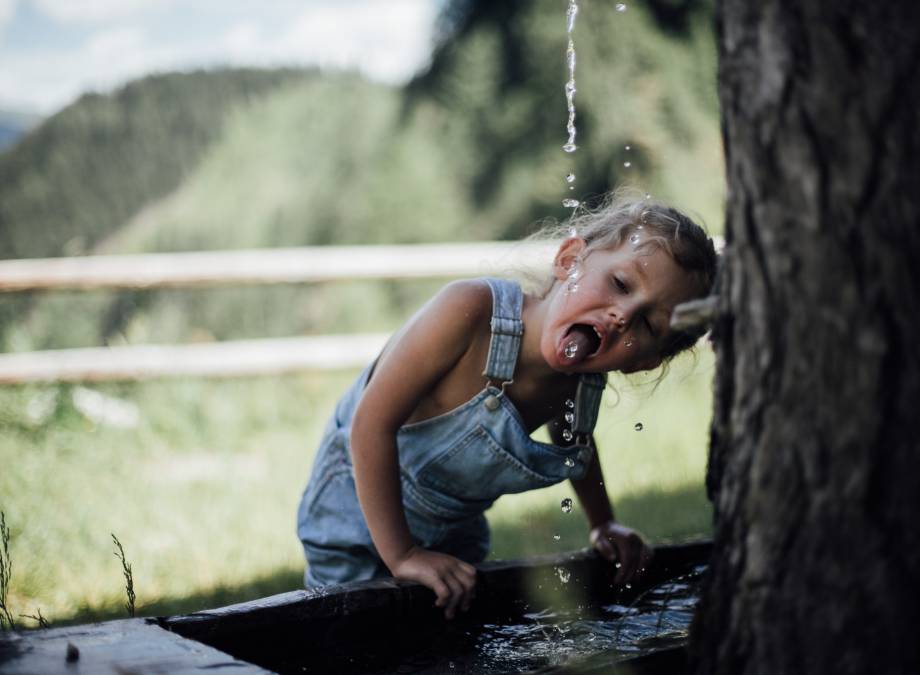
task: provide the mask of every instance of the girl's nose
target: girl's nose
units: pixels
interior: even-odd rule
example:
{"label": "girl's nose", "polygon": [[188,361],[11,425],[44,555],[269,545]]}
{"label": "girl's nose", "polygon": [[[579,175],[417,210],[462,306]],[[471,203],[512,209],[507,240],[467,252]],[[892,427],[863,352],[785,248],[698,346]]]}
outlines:
{"label": "girl's nose", "polygon": [[631,315],[629,308],[622,306],[611,306],[609,312],[613,322],[615,330],[620,331],[625,331],[630,323]]}

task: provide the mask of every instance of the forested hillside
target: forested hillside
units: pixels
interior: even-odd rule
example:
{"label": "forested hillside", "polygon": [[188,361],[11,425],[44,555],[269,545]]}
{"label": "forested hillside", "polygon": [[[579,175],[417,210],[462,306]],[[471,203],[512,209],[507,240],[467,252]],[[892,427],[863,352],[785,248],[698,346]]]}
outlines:
{"label": "forested hillside", "polygon": [[[455,1],[446,5],[441,21],[441,37],[429,70],[401,89],[370,83],[350,73],[236,70],[160,75],[135,82],[110,95],[88,95],[51,118],[0,158],[0,257],[30,257],[112,252],[168,251],[301,245],[508,238],[531,234],[540,218],[566,218],[563,196],[589,203],[612,186],[633,185],[691,211],[718,230],[722,195],[722,169],[715,90],[715,55],[708,3],[660,1],[618,12],[606,3],[583,3],[576,27],[578,152],[565,154],[565,8],[556,0],[499,3]],[[5,349],[47,348],[97,344],[113,340],[164,341],[287,334],[354,327],[341,308],[351,296],[305,295],[289,288],[157,293],[60,295],[1,301]],[[350,291],[357,297],[372,296],[381,319],[417,302],[387,285]],[[570,193],[563,177],[571,170],[578,176]],[[368,330],[375,320],[362,316]]]}

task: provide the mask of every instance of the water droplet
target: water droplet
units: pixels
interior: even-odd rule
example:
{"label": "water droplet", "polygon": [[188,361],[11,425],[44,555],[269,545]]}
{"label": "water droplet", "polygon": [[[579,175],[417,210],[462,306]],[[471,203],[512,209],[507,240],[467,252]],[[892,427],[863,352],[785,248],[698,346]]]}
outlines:
{"label": "water droplet", "polygon": [[578,349],[578,345],[575,341],[571,341],[565,345],[564,350],[564,354],[566,358],[572,358],[577,353]]}
{"label": "water droplet", "polygon": [[564,440],[568,442],[573,440],[574,437],[572,431],[568,429],[563,429],[562,432],[562,436]]}
{"label": "water droplet", "polygon": [[630,145],[626,145],[625,148],[626,151],[630,151],[631,150],[631,146]]}
{"label": "water droplet", "polygon": [[575,181],[576,177],[574,173],[568,173],[565,177],[566,182],[568,183],[572,183]]}
{"label": "water droplet", "polygon": [[637,422],[634,426],[634,430],[637,431],[642,431],[644,427],[642,423],[641,422]]}
{"label": "water droplet", "polygon": [[560,567],[556,567],[555,570],[556,574],[562,583],[565,584],[569,583],[571,576],[570,572],[564,568]]}
{"label": "water droplet", "polygon": [[620,562],[616,562],[615,564],[615,568],[618,569],[622,567],[622,564]]}
{"label": "water droplet", "polygon": [[626,4],[622,3],[617,3],[615,8],[617,12],[621,13],[626,11],[628,9],[627,8]]}
{"label": "water droplet", "polygon": [[572,511],[573,506],[573,502],[571,498],[565,498],[560,502],[561,509],[564,513],[568,513]]}
{"label": "water droplet", "polygon": [[575,466],[575,462],[573,458],[569,457],[564,458],[564,463],[566,467],[571,468]]}
{"label": "water droplet", "polygon": [[574,421],[574,413],[572,412],[566,412],[564,416],[565,421],[569,424],[572,424]]}
{"label": "water droplet", "polygon": [[645,199],[651,199],[651,194],[648,193],[645,195]]}
{"label": "water droplet", "polygon": [[561,539],[561,535],[557,534],[555,534],[554,533],[553,538],[555,541],[559,541]]}
{"label": "water droplet", "polygon": [[456,664],[452,661],[450,661],[449,664],[448,663],[450,669],[454,669],[456,668]]}
{"label": "water droplet", "polygon": [[562,201],[562,206],[569,208],[575,208],[579,206],[580,202],[576,199],[567,198]]}
{"label": "water droplet", "polygon": [[[566,13],[566,18],[567,32],[572,32],[578,12],[578,6],[576,1],[570,0]],[[620,11],[618,5],[618,11]]]}
{"label": "water droplet", "polygon": [[564,405],[568,408],[573,410],[575,406],[575,402],[571,399],[566,399]]}
{"label": "water droplet", "polygon": [[623,164],[624,167],[627,168],[631,167],[631,162],[629,161],[625,161]]}
{"label": "water droplet", "polygon": [[628,583],[624,585],[626,589],[631,589],[632,587],[632,585]]}
{"label": "water droplet", "polygon": [[569,153],[573,153],[577,150],[577,146],[573,143],[566,143],[562,148],[565,152]]}

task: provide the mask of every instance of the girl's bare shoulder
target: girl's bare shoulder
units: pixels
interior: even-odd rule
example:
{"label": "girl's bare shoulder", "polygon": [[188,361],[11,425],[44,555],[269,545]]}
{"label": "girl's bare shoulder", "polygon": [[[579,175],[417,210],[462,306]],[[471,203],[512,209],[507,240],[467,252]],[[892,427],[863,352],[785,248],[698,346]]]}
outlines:
{"label": "girl's bare shoulder", "polygon": [[435,297],[432,302],[434,309],[439,312],[450,312],[453,317],[463,323],[478,323],[483,319],[490,319],[492,311],[492,295],[491,290],[486,282],[480,279],[465,279],[451,282],[444,287]]}

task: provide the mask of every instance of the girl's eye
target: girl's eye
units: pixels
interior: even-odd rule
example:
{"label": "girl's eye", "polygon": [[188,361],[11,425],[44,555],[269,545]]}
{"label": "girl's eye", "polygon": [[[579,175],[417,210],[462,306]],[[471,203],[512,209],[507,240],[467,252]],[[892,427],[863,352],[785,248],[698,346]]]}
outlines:
{"label": "girl's eye", "polygon": [[654,336],[655,334],[651,323],[647,316],[646,315],[643,319],[644,324],[647,331],[650,335]]}
{"label": "girl's eye", "polygon": [[621,291],[625,293],[628,292],[625,283],[618,277],[614,275],[613,280],[616,287]]}

